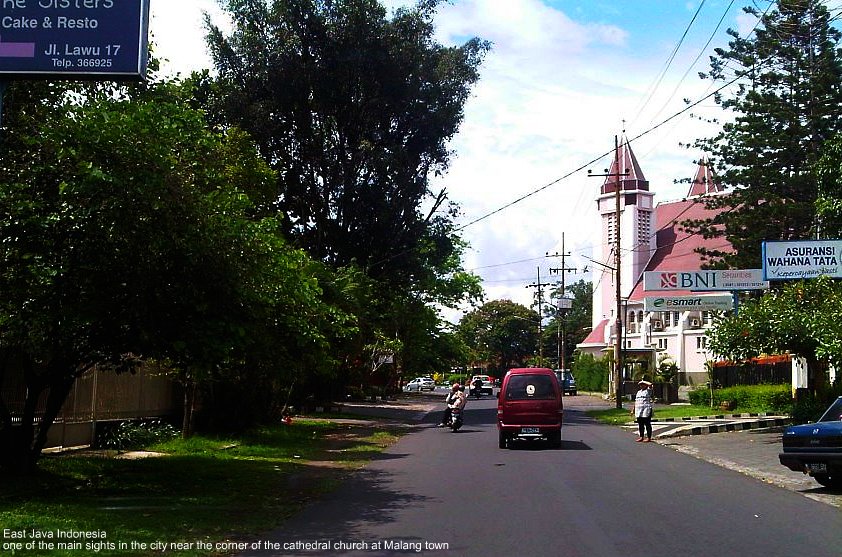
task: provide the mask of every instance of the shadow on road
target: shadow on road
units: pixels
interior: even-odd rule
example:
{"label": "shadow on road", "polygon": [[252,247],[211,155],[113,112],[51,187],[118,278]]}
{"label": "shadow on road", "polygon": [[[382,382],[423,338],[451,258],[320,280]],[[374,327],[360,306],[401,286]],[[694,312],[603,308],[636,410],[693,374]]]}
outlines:
{"label": "shadow on road", "polygon": [[[330,495],[324,504],[306,509],[276,530],[260,537],[264,540],[270,540],[274,543],[287,543],[294,544],[302,540],[357,540],[364,539],[364,533],[357,530],[357,525],[364,524],[369,528],[374,524],[386,524],[395,522],[397,513],[410,505],[421,505],[428,501],[428,497],[400,490],[391,480],[391,474],[369,468],[356,471],[347,477],[338,491]],[[275,555],[275,552],[261,551],[242,552],[241,557],[261,555]],[[304,553],[317,555],[338,553],[330,550],[326,552],[318,551],[307,551]],[[406,455],[394,455],[398,458]],[[299,554],[293,551],[289,554]]]}

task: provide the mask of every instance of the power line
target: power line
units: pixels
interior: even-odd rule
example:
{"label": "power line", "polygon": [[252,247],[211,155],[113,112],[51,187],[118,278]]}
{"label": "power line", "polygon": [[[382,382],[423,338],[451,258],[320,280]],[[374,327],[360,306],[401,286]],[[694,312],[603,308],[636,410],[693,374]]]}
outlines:
{"label": "power line", "polygon": [[691,20],[685,29],[681,37],[668,58],[665,65],[653,86],[648,96],[643,103],[633,121],[634,122],[641,114],[653,97],[657,89],[660,85],[675,58],[677,53],[684,41],[689,31],[703,7],[706,0],[702,0]]}
{"label": "power line", "polygon": [[[575,169],[552,181],[512,201],[461,226],[455,228],[454,230],[458,232],[501,212],[545,190],[579,172],[587,167],[612,154],[614,150],[608,151],[581,165]],[[690,110],[743,77],[738,75],[715,90],[707,95],[694,102],[689,104],[683,109],[677,112],[655,125],[633,137],[629,142],[639,139],[653,132],[679,116]]]}
{"label": "power line", "polygon": [[[539,193],[544,191],[595,163],[607,156],[611,155],[613,151],[608,151],[588,161],[560,177],[492,211],[453,229],[454,232],[459,232],[507,209]],[[627,142],[639,139],[655,131],[705,101],[744,77],[745,76],[739,73],[713,91],[694,102],[688,103],[686,107],[640,133]],[[380,266],[410,251],[404,250],[371,264],[372,267]],[[748,36],[754,33],[764,17],[776,2],[772,1],[758,20]]]}
{"label": "power line", "polygon": [[713,31],[699,53],[679,80],[674,89],[662,106],[652,118],[652,120],[657,118],[675,96],[679,88],[689,74],[704,54],[719,30],[725,18],[730,11],[733,5],[736,0],[731,0],[729,4],[726,8]]}

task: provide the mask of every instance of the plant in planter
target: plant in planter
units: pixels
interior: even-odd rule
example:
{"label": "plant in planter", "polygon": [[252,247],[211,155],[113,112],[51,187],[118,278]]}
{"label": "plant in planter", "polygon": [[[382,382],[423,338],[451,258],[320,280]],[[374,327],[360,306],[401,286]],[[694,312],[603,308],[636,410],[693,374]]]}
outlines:
{"label": "plant in planter", "polygon": [[664,354],[659,358],[657,370],[655,378],[656,382],[672,384],[677,376],[679,368],[673,359],[668,354]]}
{"label": "plant in planter", "polygon": [[675,380],[679,372],[679,368],[675,362],[668,354],[664,354],[659,359],[657,367],[655,371],[655,380],[656,384],[661,384],[658,390],[663,401],[668,402],[674,402],[678,400],[678,395],[677,386]]}

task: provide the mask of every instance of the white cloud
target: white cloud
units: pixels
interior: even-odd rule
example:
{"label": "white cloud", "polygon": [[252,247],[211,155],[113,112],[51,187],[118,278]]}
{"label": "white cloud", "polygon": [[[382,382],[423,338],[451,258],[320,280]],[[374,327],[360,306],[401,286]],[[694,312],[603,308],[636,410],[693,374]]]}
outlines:
{"label": "white cloud", "polygon": [[212,63],[206,45],[203,13],[208,13],[216,24],[224,25],[225,17],[216,0],[158,0],[150,3],[150,20],[151,40],[155,47],[155,55],[163,61],[162,68],[166,74],[176,74],[189,75],[190,71],[212,67]]}
{"label": "white cloud", "polygon": [[[613,134],[620,133],[625,119],[628,137],[633,137],[683,108],[682,97],[698,99],[708,92],[693,70],[674,96],[672,92],[697,52],[681,51],[652,99],[642,108],[644,99],[679,37],[655,33],[651,22],[626,16],[611,2],[598,11],[600,20],[589,20],[583,11],[562,11],[537,0],[459,0],[441,5],[436,20],[437,40],[446,45],[461,44],[475,35],[494,43],[481,69],[481,79],[466,105],[464,123],[451,145],[456,152],[449,172],[434,185],[447,188],[451,199],[462,205],[464,225],[542,187],[613,148]],[[545,253],[561,251],[561,235],[565,233],[565,248],[575,256],[567,264],[580,268],[591,264],[579,254],[590,256],[596,230],[595,198],[602,180],[587,177],[587,168],[599,174],[611,162],[606,158],[515,205],[466,228],[462,234],[472,245],[464,264],[485,278],[488,299],[505,298],[529,305],[534,291],[524,286],[536,280],[536,266],[542,267],[542,280],[553,280],[547,269],[560,266],[556,259],[542,259]],[[633,148],[658,201],[681,198],[687,187],[673,185],[673,180],[694,174],[693,160],[700,154],[677,146],[711,134],[686,114],[633,142]],[[201,10],[210,11],[216,20],[220,17],[216,0],[181,0],[152,3],[152,28],[161,55],[172,60],[171,67],[182,71],[211,65],[204,48]],[[389,10],[415,4],[414,0],[390,0],[384,3]],[[696,7],[677,3],[669,8],[685,14]],[[743,15],[722,26],[748,25]],[[641,40],[653,51],[657,55],[642,55]],[[715,20],[706,22],[705,34],[714,28]],[[511,265],[500,264],[523,260],[529,261]],[[570,281],[583,275],[568,275]]]}

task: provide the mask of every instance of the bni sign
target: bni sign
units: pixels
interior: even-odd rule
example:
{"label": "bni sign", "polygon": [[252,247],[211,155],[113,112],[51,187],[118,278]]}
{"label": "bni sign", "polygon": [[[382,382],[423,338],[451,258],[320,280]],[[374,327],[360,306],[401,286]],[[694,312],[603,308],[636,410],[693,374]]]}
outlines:
{"label": "bni sign", "polygon": [[118,80],[143,79],[146,71],[148,36],[149,0],[0,0],[0,78],[52,78]]}
{"label": "bni sign", "polygon": [[764,277],[770,280],[786,280],[810,278],[821,276],[827,276],[835,278],[842,278],[842,240],[807,240],[803,241],[763,241],[762,248]]}
{"label": "bni sign", "polygon": [[669,291],[679,290],[702,291],[735,291],[765,289],[769,289],[769,283],[763,278],[763,269],[750,269],[746,270],[711,270],[689,271],[648,271],[644,273],[644,291]]}

